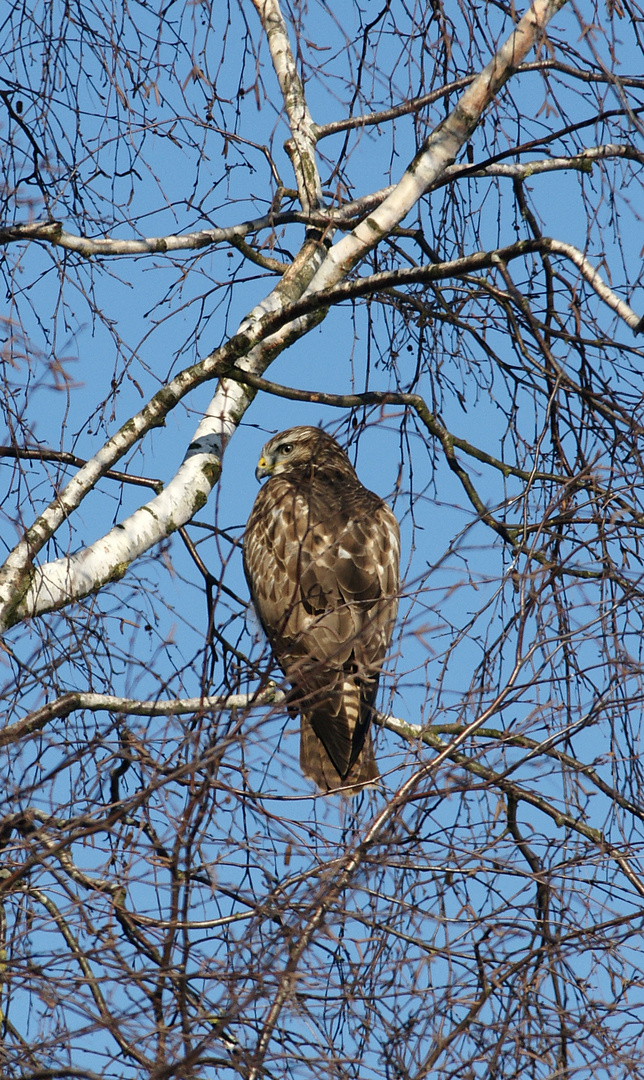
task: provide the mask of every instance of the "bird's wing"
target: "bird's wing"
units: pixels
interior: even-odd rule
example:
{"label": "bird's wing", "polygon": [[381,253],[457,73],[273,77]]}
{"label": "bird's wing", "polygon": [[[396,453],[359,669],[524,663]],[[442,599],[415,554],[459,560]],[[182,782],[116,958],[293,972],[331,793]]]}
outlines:
{"label": "bird's wing", "polygon": [[370,710],[377,688],[378,676],[392,633],[397,604],[399,541],[398,524],[389,507],[360,485],[352,498],[341,505],[321,507],[308,491],[300,491],[280,476],[272,478],[260,492],[248,524],[244,542],[244,562],[254,604],[280,665],[296,690],[300,708],[324,746],[341,777],[346,776],[360,752],[369,725]]}

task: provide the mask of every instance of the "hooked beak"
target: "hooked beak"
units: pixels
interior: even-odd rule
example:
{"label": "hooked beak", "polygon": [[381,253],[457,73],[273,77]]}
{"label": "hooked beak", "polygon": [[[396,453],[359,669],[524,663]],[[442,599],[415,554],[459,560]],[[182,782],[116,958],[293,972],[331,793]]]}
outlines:
{"label": "hooked beak", "polygon": [[255,471],[255,475],[258,482],[262,480],[265,476],[270,476],[272,472],[272,466],[270,466],[263,454],[259,460]]}

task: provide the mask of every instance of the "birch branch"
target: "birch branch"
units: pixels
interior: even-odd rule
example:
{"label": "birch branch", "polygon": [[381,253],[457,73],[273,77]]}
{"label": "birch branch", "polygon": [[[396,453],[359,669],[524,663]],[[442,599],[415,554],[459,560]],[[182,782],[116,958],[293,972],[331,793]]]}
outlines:
{"label": "birch branch", "polygon": [[322,198],[321,184],[316,162],[315,147],[315,127],[307,105],[291,48],[285,23],[277,0],[252,0],[267,36],[271,56],[284,101],[292,137],[284,144],[293,166],[302,210],[307,214],[316,209]]}
{"label": "birch branch", "polygon": [[555,156],[526,162],[493,162],[479,166],[461,164],[451,166],[444,171],[443,182],[464,178],[507,177],[511,179],[525,180],[536,175],[569,169],[591,173],[593,163],[611,158],[626,158],[644,164],[644,154],[628,144],[605,144],[587,148],[572,156]]}
{"label": "birch branch", "polygon": [[322,303],[326,306],[408,284],[426,283],[473,274],[531,254],[543,253],[561,256],[570,260],[604,303],[610,308],[637,334],[644,324],[644,317],[638,314],[609,287],[585,255],[573,245],[550,237],[537,237],[490,251],[479,251],[463,257],[445,262],[381,272],[335,285],[318,293],[309,290],[291,309],[292,320],[308,315]]}
{"label": "birch branch", "polygon": [[0,747],[14,743],[34,733],[44,730],[53,719],[63,718],[78,710],[153,717],[180,716],[238,710],[247,710],[262,706],[282,704],[286,699],[285,693],[272,683],[259,693],[253,693],[193,698],[146,700],[133,699],[98,693],[77,691],[66,694],[33,711],[14,723],[0,729]]}
{"label": "birch branch", "polygon": [[[620,297],[606,283],[584,254],[571,244],[550,237],[541,237],[519,242],[491,252],[480,251],[448,262],[383,272],[335,286],[320,294],[326,304],[334,304],[340,301],[407,284],[429,282],[478,272],[517,258],[536,253],[559,255],[571,261],[601,300],[623,320],[636,334],[640,332],[644,323],[644,316],[639,315]],[[306,311],[307,298],[303,298],[293,311]]]}
{"label": "birch branch", "polygon": [[[317,141],[335,134],[370,126],[377,126],[406,115],[418,112],[430,105],[471,84],[477,76],[465,76],[426,94],[387,109],[334,121],[317,127]],[[516,69],[517,73],[553,71],[569,75],[573,78],[591,83],[610,82],[611,77],[601,72],[585,71],[552,59],[546,59],[518,65]],[[644,78],[620,75],[619,84],[644,90]]]}
{"label": "birch branch", "polygon": [[[31,460],[73,466],[79,468],[87,464],[87,460],[72,453],[63,451],[55,451],[49,448],[31,447],[0,446],[0,458],[9,458],[17,460]],[[157,492],[162,491],[163,485],[160,480],[115,470],[109,470],[102,475],[119,483],[126,483],[151,488]]]}
{"label": "birch branch", "polygon": [[[134,699],[99,693],[78,691],[65,694],[0,730],[0,747],[10,744],[45,729],[52,720],[63,718],[76,711],[107,712],[121,715],[155,717],[190,716],[227,711],[247,711],[268,706],[281,706],[287,702],[287,694],[271,681],[261,692],[174,699]],[[569,727],[540,742],[525,735],[498,729],[483,727],[476,732],[477,737],[528,751],[526,760],[543,755],[551,758],[559,764],[591,781],[595,787],[628,813],[644,821],[644,805],[633,803],[601,778],[594,766],[580,761],[567,752],[556,749],[555,742],[570,738]],[[440,735],[460,735],[464,729],[464,724],[446,724],[418,725],[384,713],[375,713],[374,722],[409,743],[423,743],[432,749],[441,750],[447,745]],[[500,779],[474,758],[455,753],[452,759],[478,777]],[[581,729],[594,718],[597,710],[593,709],[574,726]],[[536,795],[533,804],[544,810],[544,800]],[[595,829],[585,834],[594,841],[598,838]],[[557,814],[560,823],[561,815],[549,804],[546,812]],[[577,820],[566,823],[572,828],[577,828]],[[524,788],[516,797],[524,799]]]}
{"label": "birch branch", "polygon": [[[135,557],[187,521],[204,502],[219,476],[221,452],[254,393],[253,376],[260,376],[277,353],[308,328],[307,320],[325,306],[401,284],[436,280],[481,270],[532,253],[544,251],[569,257],[597,294],[636,333],[642,328],[642,318],[608,287],[583,254],[571,245],[547,237],[520,242],[493,252],[479,252],[451,262],[378,274],[317,293],[311,293],[288,306],[293,267],[271,295],[274,308],[282,307],[277,322],[287,324],[275,334],[270,334],[270,320],[257,320],[198,365],[181,373],[111,439],[76,475],[9,556],[0,574],[0,598],[5,600],[4,626],[10,625],[19,618],[55,608],[67,602],[70,596],[80,598],[109,580],[121,577]],[[216,399],[216,411],[210,412],[200,426],[180,470],[166,490],[102,539],[82,552],[49,564],[36,574],[27,597],[24,576],[34,556],[95,483],[147,430],[163,422],[163,417],[192,388],[235,364],[235,375],[221,383]],[[304,292],[303,282],[296,276],[295,296]],[[244,372],[251,376],[247,385],[243,382]],[[269,306],[270,297],[255,313]],[[199,458],[201,467],[195,467],[194,457]]]}
{"label": "birch branch", "polygon": [[117,239],[110,237],[88,237],[69,233],[57,221],[19,224],[0,228],[0,245],[29,240],[43,241],[87,257],[96,256],[123,256],[146,255],[184,250],[199,250],[205,247],[234,242],[249,235],[282,224],[308,221],[301,211],[286,211],[279,214],[269,214],[228,227],[214,227],[188,233],[136,239]]}

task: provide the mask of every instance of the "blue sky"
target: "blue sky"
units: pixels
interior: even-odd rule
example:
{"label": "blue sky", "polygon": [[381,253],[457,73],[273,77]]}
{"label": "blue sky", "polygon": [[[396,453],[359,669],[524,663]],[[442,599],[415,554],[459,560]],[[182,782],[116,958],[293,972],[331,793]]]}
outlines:
{"label": "blue sky", "polygon": [[[169,6],[161,45],[154,43],[156,16],[144,5],[84,9],[92,34],[47,5],[38,5],[15,53],[4,47],[4,80],[43,145],[56,133],[60,154],[47,157],[48,209],[29,180],[29,145],[18,136],[15,218],[54,216],[71,232],[127,238],[231,224],[266,212],[275,188],[262,146],[272,147],[281,179],[292,185],[280,98],[252,4]],[[514,631],[521,587],[551,588],[538,566],[521,557],[512,578],[509,553],[477,517],[435,443],[395,406],[369,412],[359,438],[342,410],[259,395],[225,453],[221,482],[189,531],[212,574],[241,599],[218,598],[217,627],[233,646],[259,659],[264,647],[246,610],[240,547],[200,527],[214,524],[238,541],[257,491],[254,469],[263,441],[292,424],[323,422],[348,448],[364,483],[392,502],[403,527],[405,590],[381,705],[413,723],[466,721],[505,684],[518,648]],[[7,318],[22,319],[30,376],[16,335],[7,380],[23,386],[6,398],[5,421],[30,442],[89,456],[173,374],[219,346],[275,280],[226,247],[163,255],[83,259],[31,243],[6,249]],[[510,374],[523,361],[490,291],[501,280],[490,273],[481,285],[447,284],[442,297],[481,337],[443,322],[437,300],[425,322],[383,304],[343,305],[275,361],[267,376],[288,386],[335,392],[415,386],[452,432],[493,455],[531,468],[535,440],[549,469],[552,447],[544,394],[534,394],[527,358],[514,394]],[[406,814],[395,843],[407,843],[420,868],[412,882],[396,872],[396,845],[383,846],[346,900],[356,919],[345,921],[333,968],[322,944],[307,961],[306,978],[314,985],[318,966],[342,986],[342,947],[350,965],[376,947],[358,917],[371,907],[383,924],[396,913],[381,897],[408,887],[417,944],[409,948],[403,982],[390,988],[392,1024],[408,1022],[421,1051],[432,1042],[431,1016],[415,1016],[413,979],[423,1004],[449,982],[450,971],[421,950],[421,937],[460,949],[453,986],[463,989],[453,1015],[466,1008],[474,913],[488,914],[506,954],[530,949],[531,915],[503,923],[504,905],[531,912],[533,883],[503,828],[502,799],[451,766]],[[193,696],[202,684],[207,617],[203,581],[176,536],[131,567],[125,578],[69,612],[12,631],[6,640],[35,678],[3,661],[6,697],[19,715],[66,689],[91,689],[149,697]],[[360,837],[361,822],[346,806],[314,798],[297,765],[296,724],[279,711],[253,714],[226,752],[222,775],[236,791],[248,783],[253,799],[224,802],[198,836],[218,882],[263,897],[269,880],[321,866]],[[533,176],[526,186],[529,204],[544,233],[579,247],[637,311],[644,311],[640,277],[644,233],[637,163]],[[557,680],[562,611],[551,601],[526,619],[526,637],[548,641],[494,723],[543,738],[579,720],[616,675],[596,643],[597,622],[611,615],[610,599],[591,581],[561,594],[583,676],[572,686]],[[384,17],[366,38],[366,57],[378,48],[378,77],[366,74],[352,111],[381,108],[481,67],[510,26],[497,5],[450,6],[452,54],[443,71],[440,34],[427,15],[425,41],[397,6],[401,37]],[[116,738],[111,716],[89,714],[54,725],[6,766],[9,792],[26,791],[34,804],[89,807],[107,799]],[[287,17],[303,19],[301,46],[309,107],[319,124],[346,115],[365,25],[382,7],[337,2],[283,7]],[[528,237],[509,180],[469,179],[431,194],[404,225],[422,228],[443,259]],[[471,141],[475,162],[595,116],[600,105],[586,84],[551,73],[558,100],[548,97],[540,73],[515,77]],[[592,295],[583,307],[585,348],[555,338],[551,347],[562,367],[600,387],[603,376],[637,419],[641,409],[641,358],[632,335]],[[396,180],[444,109],[440,101],[420,116],[352,134],[341,180],[354,198]],[[577,874],[587,873],[617,915],[631,909],[605,862],[582,850],[580,871],[566,864],[566,833],[533,807],[521,819],[536,849],[561,873],[561,920],[591,919]],[[206,385],[189,396],[120,467],[167,482],[176,472],[212,392]],[[142,503],[142,488],[102,481],[48,551],[52,557],[94,541]],[[208,1001],[226,997],[211,970],[243,971],[246,945],[266,934],[266,955],[284,964],[284,943],[275,930],[241,922],[226,937],[193,933]],[[619,684],[601,726],[586,728],[574,750],[620,784],[634,766],[615,732],[622,721],[637,746],[640,718],[637,708],[619,710]],[[54,469],[27,464],[21,480],[3,460],[1,540],[10,549],[17,527],[51,499]],[[620,139],[642,147],[636,116],[596,123],[521,156],[526,161]],[[566,451],[574,457],[577,437],[602,478],[614,462],[574,395],[561,394]],[[132,721],[132,727],[164,763],[175,763],[195,747],[186,720]],[[584,35],[569,5],[552,23],[553,45],[583,66],[596,51],[609,62],[611,41],[598,33]],[[378,755],[390,794],[427,751],[385,732],[378,735]],[[137,911],[166,913],[164,887],[138,867],[140,836],[123,862]],[[461,455],[482,498],[492,508],[521,494],[525,484]],[[619,643],[630,663],[623,693],[639,686],[640,608],[637,599],[617,617]],[[570,793],[550,758],[524,761],[518,775],[532,790],[562,802]],[[168,844],[187,806],[184,788],[165,785],[151,816]],[[616,19],[620,73],[638,75],[642,62],[630,21]],[[535,262],[514,263],[510,272],[542,315],[544,275]],[[255,685],[219,647],[209,690]],[[596,794],[574,810],[622,840],[622,821]],[[555,259],[558,312],[567,331],[575,324],[565,283],[577,282],[576,269]],[[551,493],[535,486],[530,498],[507,509],[508,520],[540,521]],[[194,918],[236,911],[236,902],[205,892],[195,900]],[[480,751],[489,767],[513,769],[526,751],[503,751],[492,741]],[[46,63],[51,83],[40,81],[37,55],[50,12],[58,37]],[[606,971],[588,951],[584,973],[598,999],[610,996]],[[291,224],[275,236],[275,257],[296,253],[304,230]],[[321,142],[323,182],[330,178],[345,136]],[[444,923],[434,922],[446,874],[458,877]],[[90,868],[110,865],[108,845],[78,848]],[[368,1007],[360,1001],[343,1046],[350,1058]],[[570,539],[562,558],[588,570],[589,553]],[[365,1054],[363,1076],[382,1071],[374,1043]],[[126,68],[125,56],[141,40],[145,63]],[[95,771],[75,763],[85,746],[95,747]],[[639,560],[624,554],[624,573],[638,583]],[[260,837],[256,864],[248,866],[248,836]],[[304,1038],[308,1022],[292,1014],[292,1037]],[[398,250],[419,258],[411,238],[397,238]],[[602,108],[616,110],[619,95],[606,87]],[[122,1006],[133,1024],[140,1003],[136,997]],[[310,1075],[307,1048],[293,1075]],[[383,244],[378,269],[398,257]],[[301,883],[292,892],[303,905],[309,896]],[[477,19],[471,48],[465,19]],[[236,718],[221,716],[222,739]],[[54,365],[70,372],[65,386]],[[134,793],[132,773],[122,783]]]}
{"label": "blue sky", "polygon": [[[121,108],[113,87],[92,68],[87,46],[83,41],[75,59],[85,65],[82,76],[71,67],[54,104],[67,138],[51,210],[68,228],[126,238],[231,223],[264,211],[272,193],[270,172],[262,149],[225,139],[203,121],[213,92],[225,103],[210,102],[215,127],[235,114],[236,133],[258,145],[274,146],[276,164],[287,185],[292,182],[282,145],[286,132],[265,43],[261,43],[258,98],[252,90],[255,68],[242,61],[244,22],[233,5],[226,30],[212,21],[206,33],[191,8],[165,28],[170,43],[156,52],[144,38],[148,62],[136,92],[118,51],[110,54],[130,110]],[[225,249],[140,258],[95,259],[92,266],[71,255],[63,289],[50,251],[32,243],[21,253],[12,296],[24,319],[37,379],[52,356],[62,359],[73,381],[67,390],[53,389],[49,374],[35,393],[32,379],[27,419],[35,437],[44,444],[88,456],[174,372],[218,346],[271,286],[270,277]],[[443,621],[464,627],[503,575],[504,555],[482,524],[470,527],[475,515],[424,432],[411,436],[411,459],[400,460],[400,411],[392,407],[386,425],[367,424],[354,459],[364,483],[390,498],[402,473],[395,505],[403,526],[405,566],[410,589],[434,566],[425,597],[406,632],[398,669],[414,672],[427,662],[431,701],[436,678],[431,668],[444,646],[434,628]],[[426,328],[421,346],[417,327],[398,327],[400,354],[390,369],[385,319],[374,308],[368,325],[365,308],[332,310],[323,324],[277,359],[269,376],[288,385],[336,392],[407,385],[420,351],[426,368],[418,387],[452,431],[500,457],[511,404],[503,377],[475,350],[458,356],[466,336],[440,337],[440,326]],[[586,248],[583,197],[598,199],[599,212],[587,251],[596,260],[603,256],[616,290],[629,284],[615,240],[634,269],[642,246],[642,226],[636,213],[623,231],[602,195],[597,167],[592,177],[573,172],[539,176],[529,186],[530,199],[545,233]],[[256,493],[254,466],[266,436],[293,423],[323,423],[346,439],[346,416],[337,410],[261,396],[249,410],[227,452],[221,484],[201,518],[239,535]],[[465,180],[461,230],[448,237],[443,229],[451,203],[441,190],[424,203],[420,214],[427,236],[446,256],[505,243],[526,234],[512,201],[509,181]],[[316,122],[344,115],[338,91],[362,44],[357,8],[341,11],[332,5],[312,5],[302,40],[307,63],[321,63],[320,78],[309,78],[306,93]],[[577,85],[560,93],[561,117],[549,116],[542,77],[533,72],[511,82],[499,113],[490,116],[472,139],[475,158],[522,141],[591,114]],[[167,577],[161,565],[158,587],[172,608],[159,624],[161,638],[172,632],[181,672],[177,693],[196,693],[202,669],[190,662],[201,647],[206,609],[200,606],[201,584],[179,542],[171,543],[172,557],[180,578]],[[395,124],[352,134],[349,168],[355,196],[395,180],[413,154],[417,137],[411,117]],[[367,46],[380,48],[380,77],[363,89],[369,109],[384,106],[439,80],[422,50],[387,38],[386,19]],[[211,392],[203,386],[176,409],[164,429],[152,433],[130,459],[129,469],[166,480],[176,471]],[[93,541],[141,502],[141,489],[104,483],[79,511],[72,534],[61,536],[61,551]],[[459,699],[491,628],[465,634],[453,655],[464,656],[448,670],[446,708]],[[507,29],[497,11],[489,7],[474,50],[459,56],[459,38],[454,37],[454,74],[488,58],[491,47]],[[518,493],[520,485],[478,464],[472,471],[483,500],[492,505]],[[421,720],[428,689],[414,674],[402,682],[394,711],[413,721]],[[574,40],[579,26],[567,7],[554,21],[552,39]],[[238,549],[226,565],[224,582],[242,597],[246,595]],[[82,176],[88,207],[95,203],[101,227],[80,212],[72,193],[75,174]],[[77,77],[82,139],[75,135],[69,110]],[[637,55],[628,39],[621,47],[622,71],[637,71]],[[160,672],[151,681],[142,663],[135,678],[141,693],[154,693]],[[217,577],[221,553],[205,539],[200,549]],[[182,577],[190,578],[190,624],[173,630],[185,612]],[[276,241],[294,253],[303,233],[297,225]],[[504,336],[487,327],[488,341],[511,363]],[[134,7],[136,30],[149,31],[153,24],[144,8]],[[331,164],[344,134],[319,144]],[[417,126],[426,131],[442,112],[438,102]],[[254,11],[245,11],[249,35],[261,40]],[[119,32],[124,47],[136,43],[128,21]],[[34,500],[49,501],[48,482],[34,488]],[[614,317],[592,301],[605,328]],[[8,546],[14,535],[8,521],[1,532]],[[35,116],[35,101],[26,100],[25,118]],[[623,327],[617,337],[631,345],[631,333]],[[157,72],[155,56],[174,67]],[[174,59],[174,31],[184,42]],[[109,387],[116,378],[119,390],[113,405]],[[189,78],[196,63],[208,77]],[[606,107],[615,107],[615,94],[606,91]],[[117,599],[128,584],[109,588]],[[518,109],[524,110],[518,125],[509,126]],[[142,137],[139,114],[150,128]],[[627,186],[618,194],[634,203]],[[528,394],[519,411],[531,410]],[[535,412],[533,431],[544,421]],[[607,52],[598,36],[593,46]]]}

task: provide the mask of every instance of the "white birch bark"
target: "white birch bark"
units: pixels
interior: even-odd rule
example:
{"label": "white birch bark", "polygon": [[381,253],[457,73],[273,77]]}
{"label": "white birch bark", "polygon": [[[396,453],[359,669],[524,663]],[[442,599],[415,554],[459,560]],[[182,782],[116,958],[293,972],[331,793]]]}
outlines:
{"label": "white birch bark", "polygon": [[294,170],[302,209],[307,213],[314,211],[321,201],[321,184],[315,157],[315,126],[309,111],[290,45],[287,29],[277,0],[252,0],[266,33],[273,64],[287,112],[291,136],[286,145]]}

